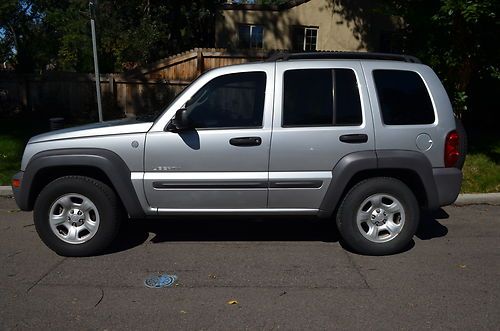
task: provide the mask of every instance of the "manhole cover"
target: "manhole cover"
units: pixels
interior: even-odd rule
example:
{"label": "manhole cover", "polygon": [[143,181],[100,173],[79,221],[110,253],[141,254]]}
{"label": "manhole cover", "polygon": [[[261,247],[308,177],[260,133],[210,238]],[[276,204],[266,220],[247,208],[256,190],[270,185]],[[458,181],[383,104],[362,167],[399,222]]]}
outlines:
{"label": "manhole cover", "polygon": [[154,275],[149,277],[145,279],[144,283],[146,287],[153,288],[157,288],[170,287],[174,284],[177,279],[177,276],[164,274],[165,275]]}

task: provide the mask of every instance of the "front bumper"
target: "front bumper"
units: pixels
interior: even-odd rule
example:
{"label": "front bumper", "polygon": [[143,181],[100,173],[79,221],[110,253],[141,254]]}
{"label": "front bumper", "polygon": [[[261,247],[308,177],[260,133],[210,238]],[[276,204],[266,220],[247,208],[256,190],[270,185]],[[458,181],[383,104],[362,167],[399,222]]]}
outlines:
{"label": "front bumper", "polygon": [[461,188],[462,178],[462,171],[457,168],[433,168],[433,175],[438,195],[438,200],[439,206],[444,206],[452,204],[457,198]]}

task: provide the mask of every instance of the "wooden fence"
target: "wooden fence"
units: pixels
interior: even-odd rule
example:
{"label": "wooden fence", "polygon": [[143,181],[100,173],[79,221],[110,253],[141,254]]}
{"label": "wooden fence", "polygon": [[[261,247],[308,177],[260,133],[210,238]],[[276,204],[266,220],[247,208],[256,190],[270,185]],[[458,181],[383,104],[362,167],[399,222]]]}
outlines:
{"label": "wooden fence", "polygon": [[[245,52],[231,52],[224,49],[195,49],[167,58],[147,66],[121,74],[104,74],[100,76],[104,115],[105,119],[109,119],[143,114],[162,109],[195,78],[208,69],[229,65],[265,59],[269,54],[263,51]],[[94,75],[88,74],[53,72],[49,72],[43,75],[34,75],[18,74],[11,72],[0,72],[0,116],[23,109],[32,112],[42,113],[48,117],[61,116],[73,119],[93,120],[97,118]]]}

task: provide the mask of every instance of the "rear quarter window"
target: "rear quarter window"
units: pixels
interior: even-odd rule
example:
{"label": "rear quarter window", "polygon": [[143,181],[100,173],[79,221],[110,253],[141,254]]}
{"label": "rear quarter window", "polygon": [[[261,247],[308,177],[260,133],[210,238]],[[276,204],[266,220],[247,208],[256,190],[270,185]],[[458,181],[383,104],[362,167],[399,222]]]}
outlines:
{"label": "rear quarter window", "polygon": [[383,123],[387,125],[409,125],[430,124],[434,123],[435,119],[434,110],[429,93],[420,75],[413,71],[393,70],[373,70],[373,76],[377,93],[379,105],[382,117]]}

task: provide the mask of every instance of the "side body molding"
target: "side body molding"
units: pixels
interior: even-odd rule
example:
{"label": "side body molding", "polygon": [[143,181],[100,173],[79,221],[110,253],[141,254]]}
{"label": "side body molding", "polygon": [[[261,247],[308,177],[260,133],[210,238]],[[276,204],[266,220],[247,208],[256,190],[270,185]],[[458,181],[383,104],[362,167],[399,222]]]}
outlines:
{"label": "side body molding", "polygon": [[365,170],[377,169],[377,157],[375,151],[362,151],[352,153],[345,156],[335,165],[332,171],[332,179],[326,193],[320,206],[320,210],[318,216],[323,217],[327,217],[331,216],[341,197],[350,180],[358,173]]}
{"label": "side body molding", "polygon": [[33,208],[34,198],[31,193],[33,181],[37,175],[41,170],[53,167],[58,167],[85,166],[98,168],[105,173],[113,185],[129,215],[134,218],[144,217],[144,211],[139,201],[131,181],[131,173],[125,162],[115,153],[109,150],[94,148],[76,148],[74,149],[66,149],[48,150],[35,154],[28,164],[23,175],[19,200],[19,207],[23,210],[30,210]]}
{"label": "side body molding", "polygon": [[431,164],[425,155],[419,152],[404,150],[378,150],[376,151],[365,151],[352,153],[345,156],[336,164],[332,171],[332,180],[323,200],[320,207],[319,216],[323,217],[327,217],[331,216],[343,195],[348,184],[355,175],[363,171],[376,170],[390,171],[391,170],[410,170],[419,178],[424,188],[428,209],[434,209],[439,207],[439,202]]}

